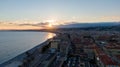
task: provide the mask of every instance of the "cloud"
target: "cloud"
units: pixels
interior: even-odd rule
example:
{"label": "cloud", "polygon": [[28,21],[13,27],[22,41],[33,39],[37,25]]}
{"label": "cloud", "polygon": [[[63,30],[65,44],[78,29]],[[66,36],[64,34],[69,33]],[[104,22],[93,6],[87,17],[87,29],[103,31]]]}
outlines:
{"label": "cloud", "polygon": [[39,22],[41,23],[32,24],[28,23],[18,24],[20,26],[35,26],[44,27],[48,25],[50,23],[46,22]]}
{"label": "cloud", "polygon": [[120,16],[104,16],[100,17],[101,20],[114,21],[120,21]]}

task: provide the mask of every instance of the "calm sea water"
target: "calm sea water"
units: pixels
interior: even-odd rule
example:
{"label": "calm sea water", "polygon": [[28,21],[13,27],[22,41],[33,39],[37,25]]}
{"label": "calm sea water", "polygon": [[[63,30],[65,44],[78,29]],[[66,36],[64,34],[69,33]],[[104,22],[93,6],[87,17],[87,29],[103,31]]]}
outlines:
{"label": "calm sea water", "polygon": [[6,32],[0,31],[0,64],[18,55],[34,47],[43,42],[49,38],[53,37],[55,34],[43,32]]}

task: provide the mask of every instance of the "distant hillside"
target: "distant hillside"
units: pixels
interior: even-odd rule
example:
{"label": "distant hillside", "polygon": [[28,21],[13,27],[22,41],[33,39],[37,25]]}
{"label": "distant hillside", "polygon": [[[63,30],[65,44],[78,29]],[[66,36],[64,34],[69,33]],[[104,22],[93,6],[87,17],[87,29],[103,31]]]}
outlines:
{"label": "distant hillside", "polygon": [[91,27],[95,27],[108,26],[113,26],[120,25],[120,22],[104,22],[92,23],[84,23],[72,22],[72,24],[61,25],[56,28],[82,28]]}
{"label": "distant hillside", "polygon": [[57,30],[63,30],[67,31],[76,30],[81,30],[94,31],[120,31],[120,25],[116,25],[118,26],[105,26],[93,27],[80,28],[79,27],[77,28],[57,28]]}
{"label": "distant hillside", "polygon": [[120,22],[108,22],[104,23],[79,23],[66,25],[61,26],[57,29],[62,30],[92,30],[105,31],[120,31]]}

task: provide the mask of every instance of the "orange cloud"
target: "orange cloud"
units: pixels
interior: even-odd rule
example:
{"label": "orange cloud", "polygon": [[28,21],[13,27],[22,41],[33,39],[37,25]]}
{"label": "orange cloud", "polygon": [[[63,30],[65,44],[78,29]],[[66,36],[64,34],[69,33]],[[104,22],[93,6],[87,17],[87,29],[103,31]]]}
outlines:
{"label": "orange cloud", "polygon": [[32,29],[42,29],[40,27],[30,26],[21,26],[9,24],[0,24],[0,30],[19,30]]}

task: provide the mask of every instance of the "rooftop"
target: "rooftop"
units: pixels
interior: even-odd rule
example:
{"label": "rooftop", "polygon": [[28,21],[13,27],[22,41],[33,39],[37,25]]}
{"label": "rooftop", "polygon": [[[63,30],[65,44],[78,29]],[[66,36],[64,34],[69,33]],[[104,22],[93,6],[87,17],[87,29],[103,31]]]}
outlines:
{"label": "rooftop", "polygon": [[99,58],[102,62],[103,64],[108,65],[118,65],[107,55],[100,55]]}

